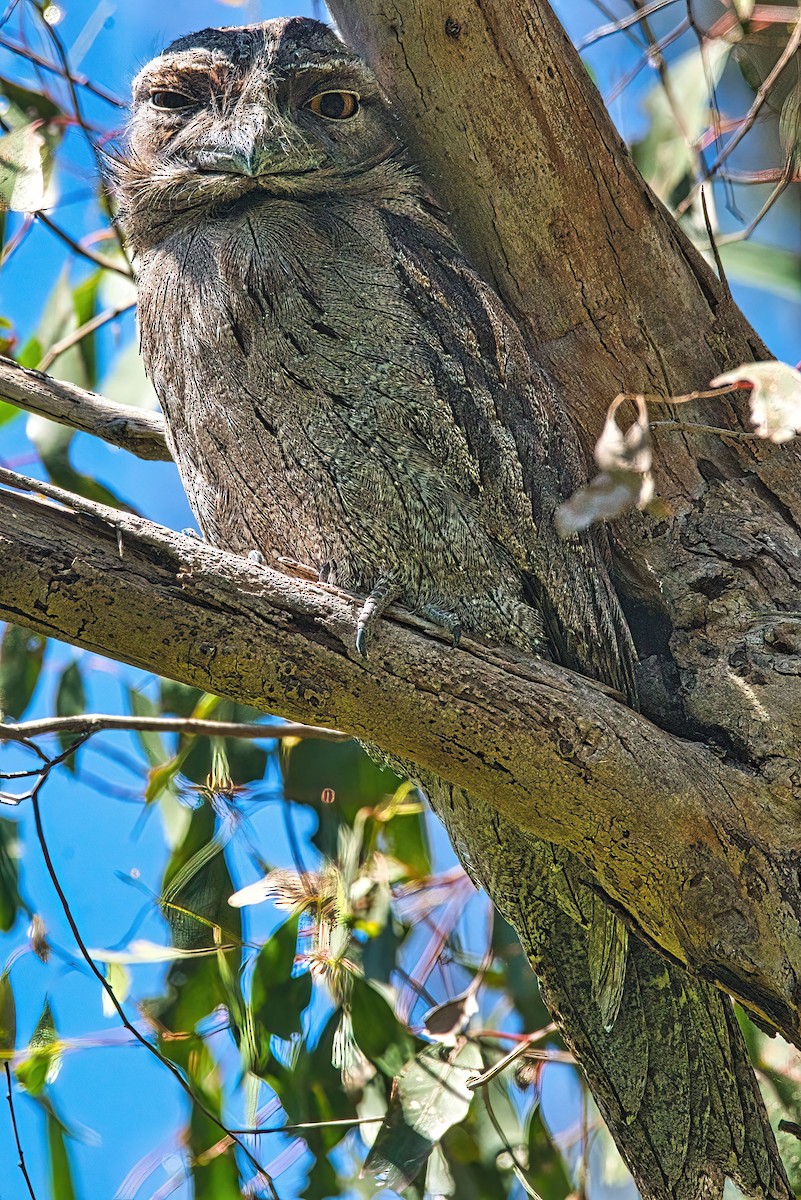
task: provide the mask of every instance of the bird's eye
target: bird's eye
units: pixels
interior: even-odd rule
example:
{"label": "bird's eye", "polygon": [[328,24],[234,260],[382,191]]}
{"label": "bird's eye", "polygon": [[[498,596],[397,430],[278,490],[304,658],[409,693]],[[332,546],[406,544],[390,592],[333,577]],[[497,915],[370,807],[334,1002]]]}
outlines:
{"label": "bird's eye", "polygon": [[151,103],[155,108],[163,110],[177,110],[189,107],[193,104],[192,100],[184,94],[168,90],[155,90],[150,93],[150,99]]}
{"label": "bird's eye", "polygon": [[356,92],[333,90],[319,93],[310,99],[305,106],[315,114],[331,120],[346,120],[352,117],[358,112],[360,98]]}

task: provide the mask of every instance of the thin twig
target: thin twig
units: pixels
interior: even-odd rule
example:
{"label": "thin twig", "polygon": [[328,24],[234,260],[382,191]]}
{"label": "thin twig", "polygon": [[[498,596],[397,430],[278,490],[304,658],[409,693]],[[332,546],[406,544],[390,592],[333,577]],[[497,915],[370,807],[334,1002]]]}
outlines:
{"label": "thin twig", "polygon": [[98,732],[111,730],[168,733],[177,733],[189,736],[225,737],[247,739],[313,738],[330,741],[349,740],[349,735],[336,730],[297,723],[248,724],[200,719],[173,717],[128,716],[107,714],[83,714],[74,716],[52,717],[16,724],[0,724],[0,741],[7,740],[17,741],[49,734],[84,733],[90,736]]}
{"label": "thin twig", "polygon": [[707,234],[718,273],[719,280],[729,300],[733,300],[731,291],[719,251],[708,209],[706,191],[702,184],[700,191],[702,208]]}
{"label": "thin twig", "polygon": [[[0,484],[24,492],[45,497],[57,502],[66,508],[92,516],[113,526],[118,529],[118,541],[121,536],[121,529],[116,520],[123,515],[122,511],[77,495],[50,483],[22,475],[7,468],[0,468]],[[122,548],[120,544],[120,557],[122,557]]]}
{"label": "thin twig", "polygon": [[731,154],[750,130],[768,97],[774,84],[801,44],[801,15],[799,17],[785,47],[773,68],[758,89],[755,98],[738,131],[729,141],[714,161],[708,173],[707,178],[713,174]]}
{"label": "thin twig", "polygon": [[651,0],[653,1],[629,16],[621,17],[588,33],[577,45],[578,52],[582,51],[599,40],[626,30],[637,24],[642,20],[670,5],[677,2],[677,0]]}
{"label": "thin twig", "polygon": [[654,45],[653,50],[650,48],[630,70],[620,78],[616,84],[604,98],[605,105],[610,106],[625,91],[641,71],[651,63],[655,52],[661,53],[686,32],[688,26],[686,21],[682,21]]}
{"label": "thin twig", "polygon": [[113,260],[88,249],[73,238],[40,209],[35,214],[38,220],[48,228],[76,254],[87,259],[102,269],[113,271],[128,279],[133,279],[133,271],[129,268],[123,268]]}
{"label": "thin twig", "polygon": [[667,419],[648,423],[651,429],[658,428],[667,431],[675,431],[710,434],[740,440],[760,440],[760,435],[754,432],[726,429],[693,422],[686,422],[675,419]]}
{"label": "thin twig", "polygon": [[129,1019],[109,982],[97,966],[82,938],[55,869],[44,832],[41,814],[39,794],[50,772],[44,774],[33,791],[32,800],[36,831],[46,868],[82,957],[92,973],[97,979],[115,1009],[122,1024],[131,1035],[170,1072],[194,1105],[227,1136],[236,1144],[267,1185],[274,1200],[279,1200],[272,1178],[238,1136],[230,1131],[223,1122],[197,1094],[176,1065],[163,1055],[160,1050],[143,1035]]}
{"label": "thin twig", "polygon": [[[74,111],[74,117],[82,132],[94,158],[98,177],[104,194],[106,193],[103,155],[93,138],[83,114],[81,100],[76,86],[73,80],[68,56],[63,42],[57,30],[44,16],[44,10],[36,7],[35,11],[39,16],[45,31],[53,46],[62,68],[62,76],[67,84]],[[128,274],[133,275],[121,229],[113,225],[113,232],[124,260],[128,267]]]}
{"label": "thin twig", "polygon": [[37,365],[36,369],[41,372],[46,372],[58,357],[104,325],[135,309],[135,302],[130,302],[124,305],[107,309],[96,315],[55,343],[47,351]]}
{"label": "thin twig", "polygon": [[296,1131],[339,1126],[344,1127],[350,1127],[380,1122],[384,1120],[383,1116],[376,1117],[337,1119],[323,1121],[294,1123],[273,1127],[254,1127],[231,1130],[228,1132],[240,1135],[261,1135],[277,1133],[287,1133]]}
{"label": "thin twig", "polygon": [[88,738],[89,734],[81,734],[72,744],[55,757],[49,759],[33,743],[25,742],[26,746],[36,751],[42,759],[44,764],[38,771],[30,772],[31,775],[39,775],[36,784],[27,792],[17,795],[0,791],[0,803],[16,806],[26,800],[35,798],[38,790],[54,768],[73,755]]}
{"label": "thin twig", "polygon": [[504,1071],[512,1063],[522,1056],[543,1061],[553,1061],[571,1064],[575,1064],[575,1058],[571,1053],[563,1051],[553,1050],[542,1051],[533,1049],[533,1043],[558,1030],[556,1024],[552,1023],[536,1033],[529,1035],[509,1052],[495,1063],[480,1074],[470,1079],[467,1085],[471,1091],[485,1086]]}
{"label": "thin twig", "polygon": [[514,1174],[528,1196],[532,1197],[532,1200],[541,1200],[539,1194],[533,1186],[529,1183],[524,1165],[519,1159],[515,1149],[508,1138],[503,1127],[497,1118],[492,1107],[488,1089],[481,1094],[489,1118],[511,1161]]}
{"label": "thin twig", "polygon": [[13,42],[4,36],[0,36],[0,46],[26,59],[33,65],[64,78],[94,94],[108,103],[120,109],[126,109],[125,103],[112,92],[93,82],[85,75],[73,72],[65,77],[62,69],[43,57],[26,47]]}
{"label": "thin twig", "polygon": [[10,1064],[6,1061],[4,1065],[8,1089],[7,1097],[12,1127],[18,1155],[18,1163],[24,1178],[31,1200],[36,1200],[35,1193],[27,1169],[19,1133],[13,1101],[13,1096]]}

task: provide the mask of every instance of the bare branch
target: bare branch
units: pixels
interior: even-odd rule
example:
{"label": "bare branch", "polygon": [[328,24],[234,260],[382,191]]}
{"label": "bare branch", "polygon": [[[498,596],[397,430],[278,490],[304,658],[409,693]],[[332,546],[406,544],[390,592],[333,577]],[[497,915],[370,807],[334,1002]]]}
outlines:
{"label": "bare branch", "polygon": [[69,349],[106,324],[134,310],[136,302],[131,302],[124,305],[107,309],[97,314],[52,345],[43,356],[38,365],[37,370],[47,372],[54,361]]}
{"label": "bare branch", "polygon": [[132,278],[132,269],[122,267],[114,260],[89,249],[74,239],[44,212],[40,210],[35,213],[36,218],[60,239],[75,254],[88,260],[102,269],[112,271],[128,279]]}
{"label": "bare branch", "polygon": [[39,68],[66,78],[70,82],[91,92],[115,107],[124,110],[126,106],[125,102],[113,93],[89,79],[86,75],[76,72],[70,72],[66,77],[60,67],[25,46],[15,43],[4,35],[0,35],[0,47],[18,55]]}
{"label": "bare branch", "polygon": [[[69,903],[55,868],[44,831],[41,812],[40,794],[50,772],[44,772],[33,792],[32,801],[37,837],[48,874],[58,897],[82,958],[105,992],[125,1029],[167,1069],[195,1106],[215,1125],[236,1144],[258,1173],[274,1200],[279,1200],[271,1177],[251,1151],[222,1121],[195,1090],[177,1065],[164,1055],[157,1046],[141,1033],[127,1015],[111,984],[95,962],[80,933]],[[53,760],[51,767],[56,765],[57,760]]]}
{"label": "bare branch", "polygon": [[129,716],[105,714],[83,714],[74,716],[54,717],[17,724],[0,724],[0,740],[22,741],[51,734],[72,733],[84,733],[90,735],[103,731],[131,731],[169,733],[177,733],[188,736],[222,737],[255,740],[259,739],[270,740],[292,738],[312,738],[330,741],[347,740],[350,735],[332,729],[290,722],[266,724],[253,724],[186,718]]}
{"label": "bare branch", "polygon": [[165,441],[163,420],[160,415],[130,406],[116,404],[96,394],[21,366],[13,360],[0,356],[0,395],[27,411],[101,438],[111,444],[127,450],[143,459],[169,461],[171,457]]}
{"label": "bare branch", "polygon": [[31,1200],[36,1200],[34,1189],[28,1172],[16,1118],[14,1106],[10,1063],[6,1061],[4,1066],[7,1084],[7,1099],[14,1138],[18,1156],[18,1165],[22,1173]]}

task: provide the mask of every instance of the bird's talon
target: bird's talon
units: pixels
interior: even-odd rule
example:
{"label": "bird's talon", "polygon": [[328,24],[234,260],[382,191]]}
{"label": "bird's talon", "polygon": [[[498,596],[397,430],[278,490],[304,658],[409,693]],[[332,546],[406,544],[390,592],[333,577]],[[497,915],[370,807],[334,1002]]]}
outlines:
{"label": "bird's talon", "polygon": [[426,604],[420,610],[422,614],[435,625],[445,629],[450,633],[453,649],[459,645],[462,635],[462,627],[461,622],[455,613],[442,609],[433,604]]}
{"label": "bird's talon", "polygon": [[382,576],[378,581],[366,599],[361,609],[357,623],[355,643],[357,651],[363,658],[367,659],[367,647],[371,633],[384,611],[400,592],[400,588],[389,576]]}
{"label": "bird's talon", "polygon": [[248,552],[247,557],[248,561],[252,562],[258,565],[262,566],[266,565],[266,561],[265,557],[261,551],[257,549],[253,549]]}

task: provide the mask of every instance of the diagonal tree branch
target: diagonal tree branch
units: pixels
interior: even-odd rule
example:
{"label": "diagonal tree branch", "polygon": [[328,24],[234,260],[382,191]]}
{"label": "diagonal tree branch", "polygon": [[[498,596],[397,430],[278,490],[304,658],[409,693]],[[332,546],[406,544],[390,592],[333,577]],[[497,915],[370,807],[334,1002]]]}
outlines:
{"label": "diagonal tree branch", "polygon": [[800,1044],[801,897],[796,869],[801,842],[791,791],[726,762],[707,747],[671,736],[585,680],[563,669],[468,641],[457,651],[428,635],[412,617],[383,621],[366,663],[354,651],[353,634],[358,602],[329,588],[299,581],[110,508],[80,513],[9,491],[0,493],[0,617],[99,652],[293,719],[342,729],[484,798],[522,838],[532,835],[568,848],[585,862],[602,891],[646,938],[726,989],[796,1044]]}
{"label": "diagonal tree branch", "polygon": [[38,371],[25,368],[10,359],[0,356],[0,395],[26,411],[42,416],[77,430],[98,436],[111,444],[125,449],[143,459],[169,461],[171,456],[166,444],[163,419],[160,414],[113,402],[70,383],[55,379]]}

